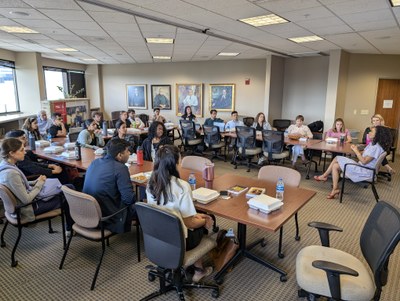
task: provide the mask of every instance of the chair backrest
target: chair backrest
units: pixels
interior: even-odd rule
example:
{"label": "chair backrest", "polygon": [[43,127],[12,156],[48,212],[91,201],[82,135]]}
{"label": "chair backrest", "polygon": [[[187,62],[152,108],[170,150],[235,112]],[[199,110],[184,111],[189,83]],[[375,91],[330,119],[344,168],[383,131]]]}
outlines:
{"label": "chair backrest", "polygon": [[182,132],[182,138],[186,140],[196,139],[196,129],[195,124],[193,121],[187,120],[182,120],[184,119],[180,120],[180,124]]}
{"label": "chair backrest", "polygon": [[268,158],[271,162],[272,160],[272,155],[282,153],[283,150],[285,146],[284,141],[284,133],[280,131],[267,130],[263,130],[262,132],[263,142],[263,150],[267,152],[268,152]]}
{"label": "chair backrest", "polygon": [[400,240],[400,210],[395,206],[384,201],[378,201],[369,216],[365,224],[361,234],[360,241],[361,250],[373,273],[376,286],[379,290],[387,284],[388,270],[388,262],[390,257]]}
{"label": "chair backrest", "polygon": [[390,128],[390,132],[392,137],[392,144],[391,149],[397,149],[398,134],[398,130],[394,128]]}
{"label": "chair backrest", "polygon": [[219,127],[215,126],[203,126],[204,136],[204,142],[210,145],[210,146],[221,142],[221,138],[220,131]]}
{"label": "chair backrest", "polygon": [[87,194],[73,190],[63,185],[62,190],[64,194],[69,206],[70,214],[75,223],[80,226],[86,228],[95,228],[99,225],[102,215],[101,209],[96,199],[93,197]]}
{"label": "chair backrest", "polygon": [[291,120],[285,119],[274,119],[273,121],[273,125],[271,125],[279,131],[283,131],[291,125]]}
{"label": "chair backrest", "polygon": [[253,125],[254,121],[254,117],[244,117],[243,120],[244,125],[249,126],[247,127],[251,127]]}
{"label": "chair backrest", "polygon": [[256,143],[256,131],[254,128],[245,126],[236,126],[236,130],[237,138],[236,144],[238,148],[244,148],[242,149],[250,148],[254,148]]}
{"label": "chair backrest", "polygon": [[179,217],[168,211],[160,208],[159,206],[154,206],[144,203],[136,203],[135,206],[143,234],[145,253],[149,260],[158,266],[168,269],[176,269],[182,266],[185,252],[185,241],[183,229],[181,221]]}
{"label": "chair backrest", "polygon": [[291,168],[280,166],[272,165],[268,165],[263,167],[259,170],[258,177],[258,179],[265,180],[275,183],[280,177],[283,180],[285,185],[292,187],[299,187],[301,179],[301,174],[297,171]]}
{"label": "chair backrest", "polygon": [[115,111],[111,112],[111,118],[112,120],[119,119],[120,115],[120,112],[122,111]]}
{"label": "chair backrest", "polygon": [[71,131],[68,135],[69,141],[72,142],[76,142],[78,138],[80,132],[72,132],[71,134]]}
{"label": "chair backrest", "polygon": [[375,169],[376,175],[377,175],[381,166],[383,161],[387,155],[387,152],[383,152],[378,158],[378,160],[376,162]]}
{"label": "chair backrest", "polygon": [[145,125],[145,127],[148,127],[149,125],[149,115],[145,114],[139,114],[139,116],[138,116]]}
{"label": "chair backrest", "polygon": [[10,191],[8,187],[2,184],[0,184],[0,198],[3,202],[4,210],[9,213],[14,213],[16,209],[17,204],[17,200],[13,193]]}
{"label": "chair backrest", "polygon": [[184,158],[183,156],[181,163],[181,167],[187,169],[195,171],[202,172],[206,164],[211,164],[212,162],[208,159],[204,157],[196,156],[185,156]]}

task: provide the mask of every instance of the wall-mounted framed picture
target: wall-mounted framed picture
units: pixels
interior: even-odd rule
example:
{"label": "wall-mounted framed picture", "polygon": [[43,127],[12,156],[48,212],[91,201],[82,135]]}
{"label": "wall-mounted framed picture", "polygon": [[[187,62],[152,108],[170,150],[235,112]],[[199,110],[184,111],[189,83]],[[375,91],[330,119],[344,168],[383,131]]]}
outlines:
{"label": "wall-mounted framed picture", "polygon": [[171,110],[171,85],[151,85],[151,90],[152,108],[159,108],[162,110]]}
{"label": "wall-mounted framed picture", "polygon": [[235,84],[210,84],[210,97],[209,106],[210,110],[215,109],[219,111],[233,111],[235,106]]}
{"label": "wall-mounted framed picture", "polygon": [[127,99],[128,109],[132,108],[133,109],[147,109],[147,85],[145,84],[127,84],[126,87],[127,95]]}
{"label": "wall-mounted framed picture", "polygon": [[202,83],[198,84],[176,84],[176,115],[181,116],[184,112],[186,106],[191,106],[193,114],[198,117],[202,117],[203,115],[202,100],[203,102],[202,94],[203,96],[203,84]]}

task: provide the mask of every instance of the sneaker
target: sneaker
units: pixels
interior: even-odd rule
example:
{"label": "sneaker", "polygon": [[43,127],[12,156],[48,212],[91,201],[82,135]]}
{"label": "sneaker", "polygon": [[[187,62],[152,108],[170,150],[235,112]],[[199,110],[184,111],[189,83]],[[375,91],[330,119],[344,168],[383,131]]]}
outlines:
{"label": "sneaker", "polygon": [[202,279],[205,277],[210,276],[213,271],[213,267],[210,266],[205,268],[201,271],[198,272],[196,271],[192,278],[192,282],[197,283]]}
{"label": "sneaker", "polygon": [[267,158],[263,156],[259,158],[258,161],[258,165],[262,165],[263,163],[266,159]]}

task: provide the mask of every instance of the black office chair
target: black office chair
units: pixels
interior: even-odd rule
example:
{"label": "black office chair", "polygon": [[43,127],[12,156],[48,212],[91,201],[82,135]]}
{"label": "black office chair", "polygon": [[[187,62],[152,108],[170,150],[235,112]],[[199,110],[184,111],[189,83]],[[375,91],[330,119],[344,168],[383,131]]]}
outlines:
{"label": "black office chair", "polygon": [[273,125],[271,125],[279,131],[283,131],[291,125],[291,120],[283,119],[274,119],[273,121]]}
{"label": "black office chair", "polygon": [[213,151],[213,157],[212,155],[211,160],[212,162],[214,158],[218,158],[223,159],[226,163],[226,150],[224,151],[224,155],[219,157],[218,153],[221,152],[222,148],[225,148],[225,142],[223,141],[222,140],[219,127],[215,126],[205,126],[203,127],[204,133],[204,141],[205,145]]}
{"label": "black office chair", "polygon": [[254,121],[254,117],[244,117],[243,120],[244,125],[249,126],[247,127],[251,127],[253,125]]}
{"label": "black office chair", "polygon": [[283,163],[285,158],[289,157],[289,151],[285,149],[284,137],[284,133],[280,131],[266,130],[262,130],[263,144],[263,155],[267,158],[269,163],[281,161],[282,159]]}
{"label": "black office chair", "polygon": [[120,117],[120,115],[121,111],[112,111],[111,114],[111,119],[113,120],[117,119],[117,121]]}
{"label": "black office chair", "polygon": [[149,127],[149,115],[145,114],[139,114],[139,116],[138,116],[141,120],[144,123],[145,127]]}
{"label": "black office chair", "polygon": [[236,126],[236,132],[237,136],[236,143],[236,149],[233,160],[235,167],[233,168],[237,169],[238,161],[238,157],[240,153],[243,161],[239,164],[246,164],[248,168],[247,171],[248,173],[250,170],[250,165],[257,165],[251,161],[253,157],[263,152],[261,147],[256,147],[256,131],[253,127],[241,126]]}
{"label": "black office chair", "polygon": [[182,144],[184,148],[185,151],[190,150],[192,155],[198,147],[199,146],[204,143],[202,138],[197,138],[196,133],[196,127],[194,122],[189,120],[180,120],[180,125],[182,133],[181,138],[182,136]]}
{"label": "black office chair", "polygon": [[203,288],[212,290],[212,296],[216,299],[219,295],[219,287],[216,285],[195,284],[187,282],[185,268],[191,265],[206,254],[217,245],[215,240],[205,236],[197,247],[187,252],[185,250],[185,237],[181,219],[176,215],[169,211],[158,206],[154,206],[144,203],[136,203],[135,205],[142,230],[146,257],[158,267],[151,267],[148,275],[148,279],[153,282],[158,276],[160,285],[159,290],[140,300],[149,300],[173,290],[177,291],[180,300],[185,300],[183,292],[183,288]]}
{"label": "black office chair", "polygon": [[76,142],[80,133],[81,132],[75,132],[71,133],[71,131],[68,135],[69,141],[72,142]]}
{"label": "black office chair", "polygon": [[384,201],[380,201],[374,207],[365,224],[360,237],[360,246],[363,255],[368,264],[369,269],[357,258],[343,251],[329,247],[329,231],[343,231],[338,227],[324,223],[315,222],[309,223],[309,226],[317,228],[321,239],[322,246],[309,246],[302,249],[298,254],[296,260],[296,276],[297,282],[301,289],[298,292],[299,297],[307,297],[309,301],[321,296],[325,296],[334,300],[379,300],[383,287],[387,284],[388,276],[388,268],[390,256],[394,251],[400,240],[400,209]]}

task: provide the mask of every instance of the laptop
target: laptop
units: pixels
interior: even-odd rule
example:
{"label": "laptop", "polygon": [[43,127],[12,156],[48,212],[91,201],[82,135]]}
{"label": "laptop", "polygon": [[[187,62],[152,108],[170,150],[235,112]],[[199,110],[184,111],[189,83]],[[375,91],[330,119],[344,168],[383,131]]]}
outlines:
{"label": "laptop", "polygon": [[214,126],[220,127],[219,128],[220,132],[224,132],[225,130],[225,123],[223,122],[214,122]]}

